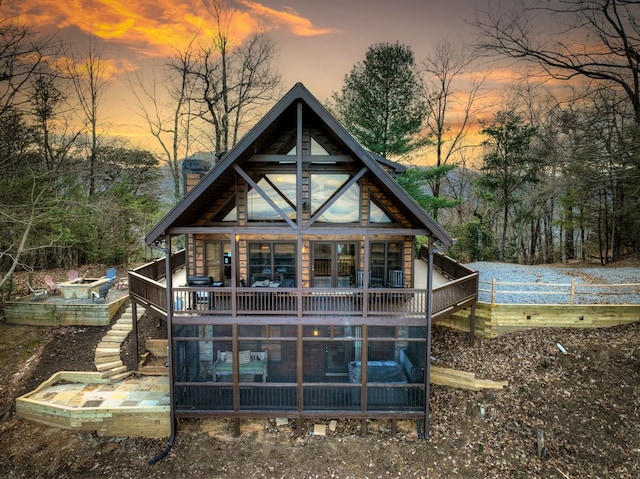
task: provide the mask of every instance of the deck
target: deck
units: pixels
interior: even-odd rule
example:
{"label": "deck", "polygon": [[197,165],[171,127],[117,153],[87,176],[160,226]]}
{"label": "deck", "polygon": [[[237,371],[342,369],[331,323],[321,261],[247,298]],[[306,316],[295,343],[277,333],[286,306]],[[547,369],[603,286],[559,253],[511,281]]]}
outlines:
{"label": "deck", "polygon": [[[409,382],[399,383],[376,382],[372,380],[351,382],[349,378],[331,378],[269,376],[268,382],[250,380],[234,373],[229,382],[214,382],[203,376],[202,382],[175,381],[175,395],[182,406],[189,405],[182,413],[190,416],[199,412],[212,417],[323,417],[329,413],[334,417],[422,418],[426,402],[423,380],[414,382],[408,373]],[[295,288],[276,291],[245,288],[191,288],[179,286],[172,289],[174,302],[182,298],[183,308],[175,308],[173,322],[187,324],[195,315],[199,324],[208,318],[221,324],[251,317],[296,323],[333,318],[337,313],[366,319],[369,324],[375,324],[378,317],[383,322],[391,316],[403,321],[424,323],[426,303],[426,265],[419,259],[415,269],[423,284],[417,281],[416,288],[316,290]],[[101,373],[80,373],[60,372],[31,393],[17,399],[16,408],[20,416],[49,425],[80,430],[91,430],[103,435],[123,436],[167,437],[170,430],[170,406],[168,377],[164,376],[144,377],[109,382]],[[434,273],[434,317],[476,300],[477,274],[454,280],[456,273],[439,267]],[[163,266],[154,262],[146,271],[151,277],[131,273],[130,278],[130,298],[165,316],[166,288],[162,280]],[[174,277],[174,284],[185,284],[180,280],[181,271],[178,267]],[[210,401],[215,394],[217,401]]]}

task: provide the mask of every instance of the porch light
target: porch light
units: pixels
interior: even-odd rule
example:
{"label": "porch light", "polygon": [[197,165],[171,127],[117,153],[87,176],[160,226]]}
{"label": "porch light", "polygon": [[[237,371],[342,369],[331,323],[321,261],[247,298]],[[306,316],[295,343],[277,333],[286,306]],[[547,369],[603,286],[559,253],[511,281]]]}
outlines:
{"label": "porch light", "polygon": [[319,331],[317,327],[318,326],[315,326],[313,332],[313,336],[315,337],[319,336]]}

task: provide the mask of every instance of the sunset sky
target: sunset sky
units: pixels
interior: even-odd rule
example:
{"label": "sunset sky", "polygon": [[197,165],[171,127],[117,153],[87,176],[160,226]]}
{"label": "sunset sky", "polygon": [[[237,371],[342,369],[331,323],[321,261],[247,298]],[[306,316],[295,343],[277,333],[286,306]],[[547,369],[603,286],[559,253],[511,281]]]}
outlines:
{"label": "sunset sky", "polygon": [[[345,76],[355,64],[363,59],[368,47],[376,43],[398,41],[412,47],[417,60],[423,59],[440,39],[446,38],[454,42],[471,39],[475,29],[467,23],[475,17],[476,8],[485,9],[489,0],[393,0],[290,0],[286,2],[279,0],[238,0],[229,2],[237,11],[234,16],[233,33],[239,41],[259,28],[270,31],[279,50],[278,62],[285,91],[300,80],[322,103],[341,87]],[[106,94],[102,114],[103,124],[109,124],[109,133],[128,137],[135,146],[149,147],[147,134],[132,109],[133,101],[125,85],[126,75],[137,73],[143,76],[150,74],[153,65],[161,65],[196,32],[202,34],[210,33],[211,21],[202,0],[4,0],[0,5],[3,17],[15,15],[24,23],[35,26],[41,33],[56,34],[62,40],[72,43],[79,50],[86,49],[90,38],[94,39],[103,59],[113,66],[114,77]]]}

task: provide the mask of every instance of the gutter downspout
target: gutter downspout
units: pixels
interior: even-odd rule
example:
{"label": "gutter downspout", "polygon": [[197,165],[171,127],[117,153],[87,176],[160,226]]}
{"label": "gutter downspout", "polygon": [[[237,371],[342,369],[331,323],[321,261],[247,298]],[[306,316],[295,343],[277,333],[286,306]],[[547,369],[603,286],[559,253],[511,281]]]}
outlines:
{"label": "gutter downspout", "polygon": [[154,465],[166,456],[170,451],[174,443],[176,435],[176,425],[174,401],[174,383],[173,379],[174,375],[173,349],[172,332],[172,317],[173,313],[172,294],[172,271],[170,250],[171,252],[170,237],[165,240],[165,245],[163,248],[153,244],[149,247],[165,253],[165,272],[167,315],[167,335],[168,341],[167,358],[169,369],[168,373],[169,385],[170,413],[170,436],[167,445],[164,450],[149,461],[149,465]]}

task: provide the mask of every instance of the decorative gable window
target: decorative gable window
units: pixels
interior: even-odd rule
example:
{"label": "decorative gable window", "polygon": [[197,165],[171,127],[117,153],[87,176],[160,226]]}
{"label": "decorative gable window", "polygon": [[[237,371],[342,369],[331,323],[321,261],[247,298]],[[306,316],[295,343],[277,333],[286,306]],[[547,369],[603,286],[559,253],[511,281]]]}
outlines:
{"label": "decorative gable window", "polygon": [[372,223],[382,224],[389,223],[393,223],[393,221],[382,208],[382,207],[378,205],[374,200],[370,200],[369,205],[369,222]]}
{"label": "decorative gable window", "polygon": [[295,220],[296,216],[295,202],[296,194],[296,174],[267,174],[256,184],[260,190],[252,189],[247,193],[247,213],[249,221],[284,221],[281,212],[272,206],[265,196],[269,198],[288,218]]}
{"label": "decorative gable window", "polygon": [[358,223],[360,220],[360,188],[358,184],[354,184],[337,197],[342,187],[349,181],[350,177],[348,174],[334,174],[311,173],[311,203],[312,215],[314,215],[322,208],[327,208],[317,220],[326,223]]}

